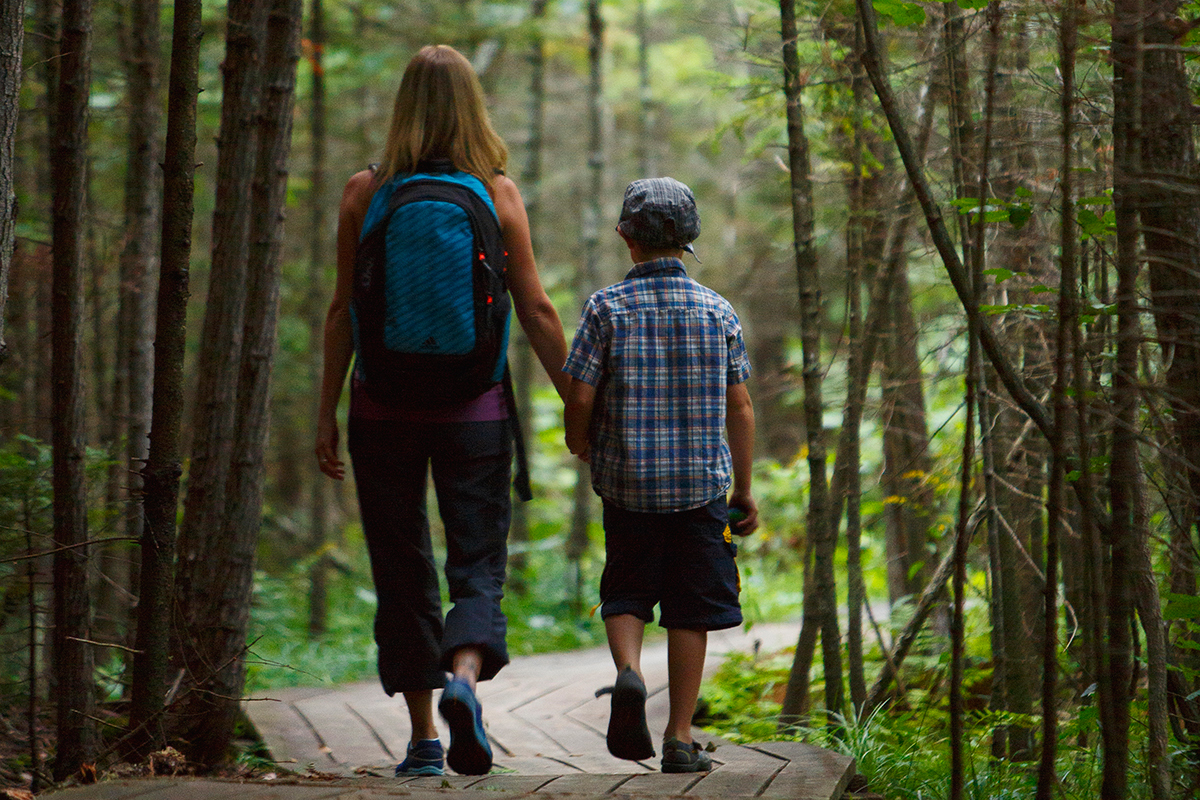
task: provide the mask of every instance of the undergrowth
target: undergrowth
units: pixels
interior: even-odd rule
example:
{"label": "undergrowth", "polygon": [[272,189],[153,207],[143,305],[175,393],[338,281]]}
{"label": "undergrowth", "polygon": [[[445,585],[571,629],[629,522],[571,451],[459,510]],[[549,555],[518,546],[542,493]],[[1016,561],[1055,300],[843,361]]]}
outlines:
{"label": "undergrowth", "polygon": [[[942,674],[929,677],[926,689],[910,689],[903,704],[883,707],[863,721],[815,712],[809,726],[780,731],[780,709],[794,652],[790,651],[758,655],[736,653],[729,656],[702,690],[702,718],[697,720],[708,731],[732,741],[800,740],[850,755],[872,791],[893,800],[940,800],[948,795],[951,766],[947,703]],[[994,713],[981,706],[967,715],[964,745],[965,767],[965,797],[969,800],[1025,800],[1035,795],[1038,761],[1015,762],[991,757],[993,732],[1007,724],[1039,729],[1040,718]],[[1079,705],[1061,716],[1056,763],[1059,786],[1055,796],[1063,800],[1092,800],[1099,796],[1102,766],[1098,717],[1094,705]],[[1149,798],[1149,790],[1145,780],[1146,710],[1143,697],[1132,708],[1129,798]],[[814,668],[810,698],[824,697],[819,663]],[[977,665],[967,673],[967,681],[985,671],[987,665]],[[1178,786],[1176,797],[1189,796]],[[1175,750],[1175,759],[1183,759],[1182,751]]]}

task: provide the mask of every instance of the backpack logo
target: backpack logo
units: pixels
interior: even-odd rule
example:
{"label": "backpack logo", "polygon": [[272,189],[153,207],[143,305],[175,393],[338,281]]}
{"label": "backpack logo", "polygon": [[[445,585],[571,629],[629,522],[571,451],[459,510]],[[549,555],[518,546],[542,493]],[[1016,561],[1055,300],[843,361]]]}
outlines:
{"label": "backpack logo", "polygon": [[[498,222],[481,180],[451,170],[406,176],[379,189],[372,203],[387,201],[387,208],[360,240],[355,263],[355,278],[351,306],[359,377],[372,400],[395,405],[431,406],[471,400],[498,383],[503,376],[511,302],[506,285],[506,257]],[[390,197],[379,193],[391,189]]]}

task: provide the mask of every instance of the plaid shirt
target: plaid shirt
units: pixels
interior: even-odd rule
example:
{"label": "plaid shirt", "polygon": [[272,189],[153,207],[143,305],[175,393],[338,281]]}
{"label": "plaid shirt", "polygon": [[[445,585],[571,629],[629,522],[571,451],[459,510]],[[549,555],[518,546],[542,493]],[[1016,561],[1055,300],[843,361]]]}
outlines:
{"label": "plaid shirt", "polygon": [[727,386],[745,382],[751,372],[737,315],[726,299],[688,277],[680,259],[663,258],[636,265],[623,281],[593,294],[586,304],[563,371],[597,388],[589,436],[593,488],[600,496],[630,511],[671,512],[699,507],[728,492],[733,462],[724,436]]}

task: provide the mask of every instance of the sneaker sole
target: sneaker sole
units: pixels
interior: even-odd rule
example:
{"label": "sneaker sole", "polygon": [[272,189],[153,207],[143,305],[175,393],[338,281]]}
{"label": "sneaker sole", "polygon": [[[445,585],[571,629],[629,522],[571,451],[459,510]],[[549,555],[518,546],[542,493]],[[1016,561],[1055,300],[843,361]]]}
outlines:
{"label": "sneaker sole", "polygon": [[446,754],[446,762],[455,772],[465,775],[483,775],[490,771],[492,764],[492,756],[488,749],[480,743],[477,735],[473,710],[468,703],[457,698],[444,698],[439,704],[439,712],[446,721],[450,730],[450,745]]}
{"label": "sneaker sole", "polygon": [[644,690],[631,681],[623,684],[620,676],[612,692],[611,713],[606,736],[606,743],[609,751],[613,756],[626,760],[639,761],[654,757],[655,752],[646,721],[645,712],[646,697]]}
{"label": "sneaker sole", "polygon": [[395,772],[396,777],[423,776],[440,776],[444,775],[444,768],[435,766],[423,766]]}
{"label": "sneaker sole", "polygon": [[663,764],[661,767],[661,772],[671,774],[709,772],[712,768],[711,762],[707,765],[703,765],[699,763],[695,763],[686,765],[680,764]]}

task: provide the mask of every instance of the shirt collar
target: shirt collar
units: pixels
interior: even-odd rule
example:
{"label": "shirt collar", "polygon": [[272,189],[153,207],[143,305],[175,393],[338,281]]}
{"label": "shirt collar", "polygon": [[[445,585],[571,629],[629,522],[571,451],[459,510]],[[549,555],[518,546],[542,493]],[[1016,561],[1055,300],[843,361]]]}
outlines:
{"label": "shirt collar", "polygon": [[636,264],[627,274],[626,279],[632,279],[656,274],[671,275],[681,275],[686,276],[686,270],[682,261],[674,257],[664,257]]}

